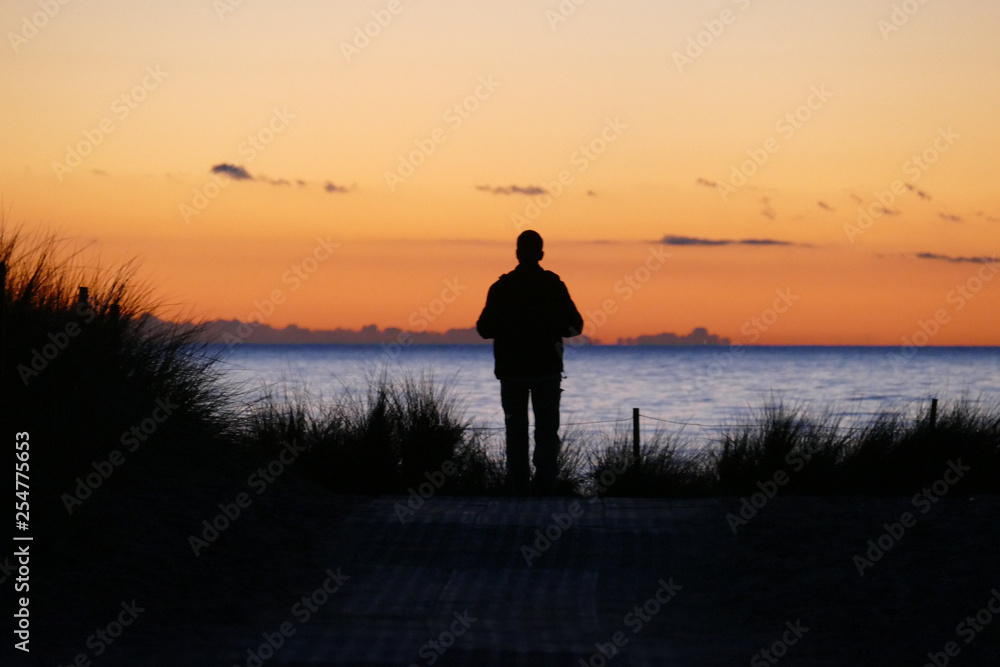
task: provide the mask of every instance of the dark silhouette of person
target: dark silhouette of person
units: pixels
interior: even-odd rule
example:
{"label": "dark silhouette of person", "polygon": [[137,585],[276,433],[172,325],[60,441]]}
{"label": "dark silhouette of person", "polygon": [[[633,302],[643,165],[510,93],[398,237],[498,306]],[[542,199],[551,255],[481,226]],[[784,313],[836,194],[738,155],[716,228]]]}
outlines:
{"label": "dark silhouette of person", "polygon": [[561,444],[559,437],[559,407],[563,366],[563,338],[580,335],[584,322],[558,274],[541,268],[539,264],[544,255],[542,238],[536,231],[528,230],[518,236],[516,254],[519,264],[514,270],[501,276],[489,289],[485,306],[477,322],[477,331],[484,339],[494,339],[495,375],[500,380],[501,402],[505,414],[508,485],[514,495],[524,495],[530,490],[528,400],[530,396],[535,419],[535,446],[532,460],[535,467],[535,490],[541,494],[552,494],[558,470],[557,461]]}

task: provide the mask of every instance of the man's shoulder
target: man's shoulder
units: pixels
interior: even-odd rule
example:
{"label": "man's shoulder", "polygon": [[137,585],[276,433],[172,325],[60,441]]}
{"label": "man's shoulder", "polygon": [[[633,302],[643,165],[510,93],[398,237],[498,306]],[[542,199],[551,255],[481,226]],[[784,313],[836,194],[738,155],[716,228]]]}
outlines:
{"label": "man's shoulder", "polygon": [[500,275],[496,281],[492,284],[491,288],[499,288],[505,285],[510,283],[510,281],[514,279],[514,270]]}
{"label": "man's shoulder", "polygon": [[501,291],[513,290],[518,291],[526,288],[557,289],[565,285],[559,275],[553,272],[540,268],[526,270],[521,266],[511,271],[503,274],[493,283],[491,289]]}
{"label": "man's shoulder", "polygon": [[553,288],[560,288],[565,286],[559,275],[554,272],[547,270],[542,270],[541,276],[540,280]]}
{"label": "man's shoulder", "polygon": [[560,276],[552,271],[539,267],[529,268],[519,267],[510,272],[503,275],[501,279],[509,277],[512,279],[519,278],[536,281],[557,282],[562,282]]}
{"label": "man's shoulder", "polygon": [[546,278],[553,281],[562,282],[560,276],[554,272],[547,270],[543,270],[543,274],[547,277]]}

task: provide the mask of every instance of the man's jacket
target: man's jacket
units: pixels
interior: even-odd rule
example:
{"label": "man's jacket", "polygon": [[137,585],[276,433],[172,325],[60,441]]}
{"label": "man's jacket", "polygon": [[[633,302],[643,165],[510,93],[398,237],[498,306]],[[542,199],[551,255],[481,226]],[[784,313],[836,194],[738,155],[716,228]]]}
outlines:
{"label": "man's jacket", "polygon": [[543,269],[537,264],[521,264],[514,270],[501,276],[490,288],[485,306],[477,323],[477,331],[484,338],[494,340],[495,374],[499,379],[536,377],[561,373],[563,369],[563,338],[576,336],[582,332],[583,321],[564,284],[557,274]]}

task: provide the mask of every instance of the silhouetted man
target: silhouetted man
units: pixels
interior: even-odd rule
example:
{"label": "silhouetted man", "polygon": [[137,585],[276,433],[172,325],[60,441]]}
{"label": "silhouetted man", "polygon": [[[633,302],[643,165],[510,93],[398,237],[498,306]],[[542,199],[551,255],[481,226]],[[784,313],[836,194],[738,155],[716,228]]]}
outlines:
{"label": "silhouetted man", "polygon": [[500,381],[502,406],[505,414],[508,483],[513,493],[520,495],[527,493],[529,482],[528,400],[530,396],[535,419],[535,447],[533,457],[536,488],[542,494],[552,492],[557,474],[557,460],[561,444],[558,436],[560,384],[563,367],[563,338],[580,335],[583,321],[564,284],[555,273],[543,269],[538,265],[544,254],[542,238],[536,231],[527,230],[518,237],[516,254],[519,264],[514,270],[501,276],[490,288],[485,306],[477,323],[477,331],[485,339],[494,339],[495,374]]}

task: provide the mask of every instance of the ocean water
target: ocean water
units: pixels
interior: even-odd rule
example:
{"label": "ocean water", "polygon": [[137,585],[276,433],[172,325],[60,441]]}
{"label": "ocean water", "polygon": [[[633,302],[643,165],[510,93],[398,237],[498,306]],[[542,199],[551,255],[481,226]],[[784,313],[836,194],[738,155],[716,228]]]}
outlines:
{"label": "ocean water", "polygon": [[[563,383],[562,424],[587,431],[631,428],[632,408],[639,408],[644,429],[678,431],[690,436],[711,435],[731,425],[748,421],[764,404],[779,401],[816,413],[832,412],[848,426],[887,409],[915,410],[936,397],[945,404],[963,398],[991,404],[1000,403],[1000,348],[923,348],[907,352],[895,347],[653,347],[601,346],[566,349]],[[243,345],[227,350],[222,361],[226,376],[252,398],[270,391],[278,396],[304,391],[313,398],[332,402],[348,392],[364,395],[369,379],[383,371],[392,376],[428,377],[447,386],[467,417],[480,428],[499,429],[504,424],[490,346],[413,346],[388,352],[382,346],[314,345]]]}

